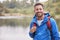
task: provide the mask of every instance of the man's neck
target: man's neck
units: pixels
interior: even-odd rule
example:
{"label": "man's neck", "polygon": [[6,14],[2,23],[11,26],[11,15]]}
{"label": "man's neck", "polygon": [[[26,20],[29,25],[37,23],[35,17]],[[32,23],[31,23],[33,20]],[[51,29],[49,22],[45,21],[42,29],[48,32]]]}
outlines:
{"label": "man's neck", "polygon": [[37,17],[38,20],[43,20],[44,19],[44,15],[40,17]]}

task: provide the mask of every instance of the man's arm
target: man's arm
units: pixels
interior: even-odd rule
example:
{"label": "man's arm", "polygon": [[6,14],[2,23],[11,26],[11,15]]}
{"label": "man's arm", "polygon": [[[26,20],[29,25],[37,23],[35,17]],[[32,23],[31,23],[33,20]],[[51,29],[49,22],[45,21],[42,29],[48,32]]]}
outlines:
{"label": "man's arm", "polygon": [[29,34],[32,39],[35,35],[36,28],[36,24],[32,23],[30,25],[30,30]]}
{"label": "man's arm", "polygon": [[58,27],[56,22],[52,17],[50,21],[51,21],[52,31],[52,33],[54,40],[59,40],[59,36]]}

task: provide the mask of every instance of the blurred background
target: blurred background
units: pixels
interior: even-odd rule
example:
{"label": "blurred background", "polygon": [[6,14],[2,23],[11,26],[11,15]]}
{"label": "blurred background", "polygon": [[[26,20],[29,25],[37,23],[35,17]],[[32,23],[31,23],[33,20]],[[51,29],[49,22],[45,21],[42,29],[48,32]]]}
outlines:
{"label": "blurred background", "polygon": [[28,32],[29,34],[29,25],[31,21],[33,16],[34,16],[33,5],[38,2],[43,3],[44,4],[44,8],[45,12],[50,12],[50,14],[55,20],[56,18],[56,21],[60,32],[60,17],[59,19],[60,15],[60,7],[59,9],[60,5],[60,0],[0,0],[0,40],[33,40],[30,38]]}

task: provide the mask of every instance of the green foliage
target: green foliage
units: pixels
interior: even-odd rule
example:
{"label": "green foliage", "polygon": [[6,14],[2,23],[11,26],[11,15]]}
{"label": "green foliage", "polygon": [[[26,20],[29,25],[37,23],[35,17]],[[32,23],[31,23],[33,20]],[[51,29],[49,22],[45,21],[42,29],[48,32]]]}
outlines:
{"label": "green foliage", "polygon": [[33,14],[33,7],[28,7],[30,8],[24,8],[20,9],[20,13],[25,14]]}
{"label": "green foliage", "polygon": [[60,2],[60,0],[56,0],[56,2]]}
{"label": "green foliage", "polygon": [[10,8],[19,8],[30,7],[30,4],[26,3],[27,0],[22,0],[24,1],[19,2],[15,0],[10,1],[12,2],[6,1],[5,1],[2,3],[5,7]]}
{"label": "green foliage", "polygon": [[3,5],[4,4],[0,3],[0,14],[3,10]]}

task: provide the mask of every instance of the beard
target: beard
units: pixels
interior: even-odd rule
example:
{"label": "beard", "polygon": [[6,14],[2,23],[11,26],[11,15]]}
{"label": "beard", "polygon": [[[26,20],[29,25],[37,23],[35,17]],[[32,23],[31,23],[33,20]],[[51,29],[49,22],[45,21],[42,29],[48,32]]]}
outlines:
{"label": "beard", "polygon": [[36,15],[38,17],[42,17],[43,15],[43,13],[37,12]]}

